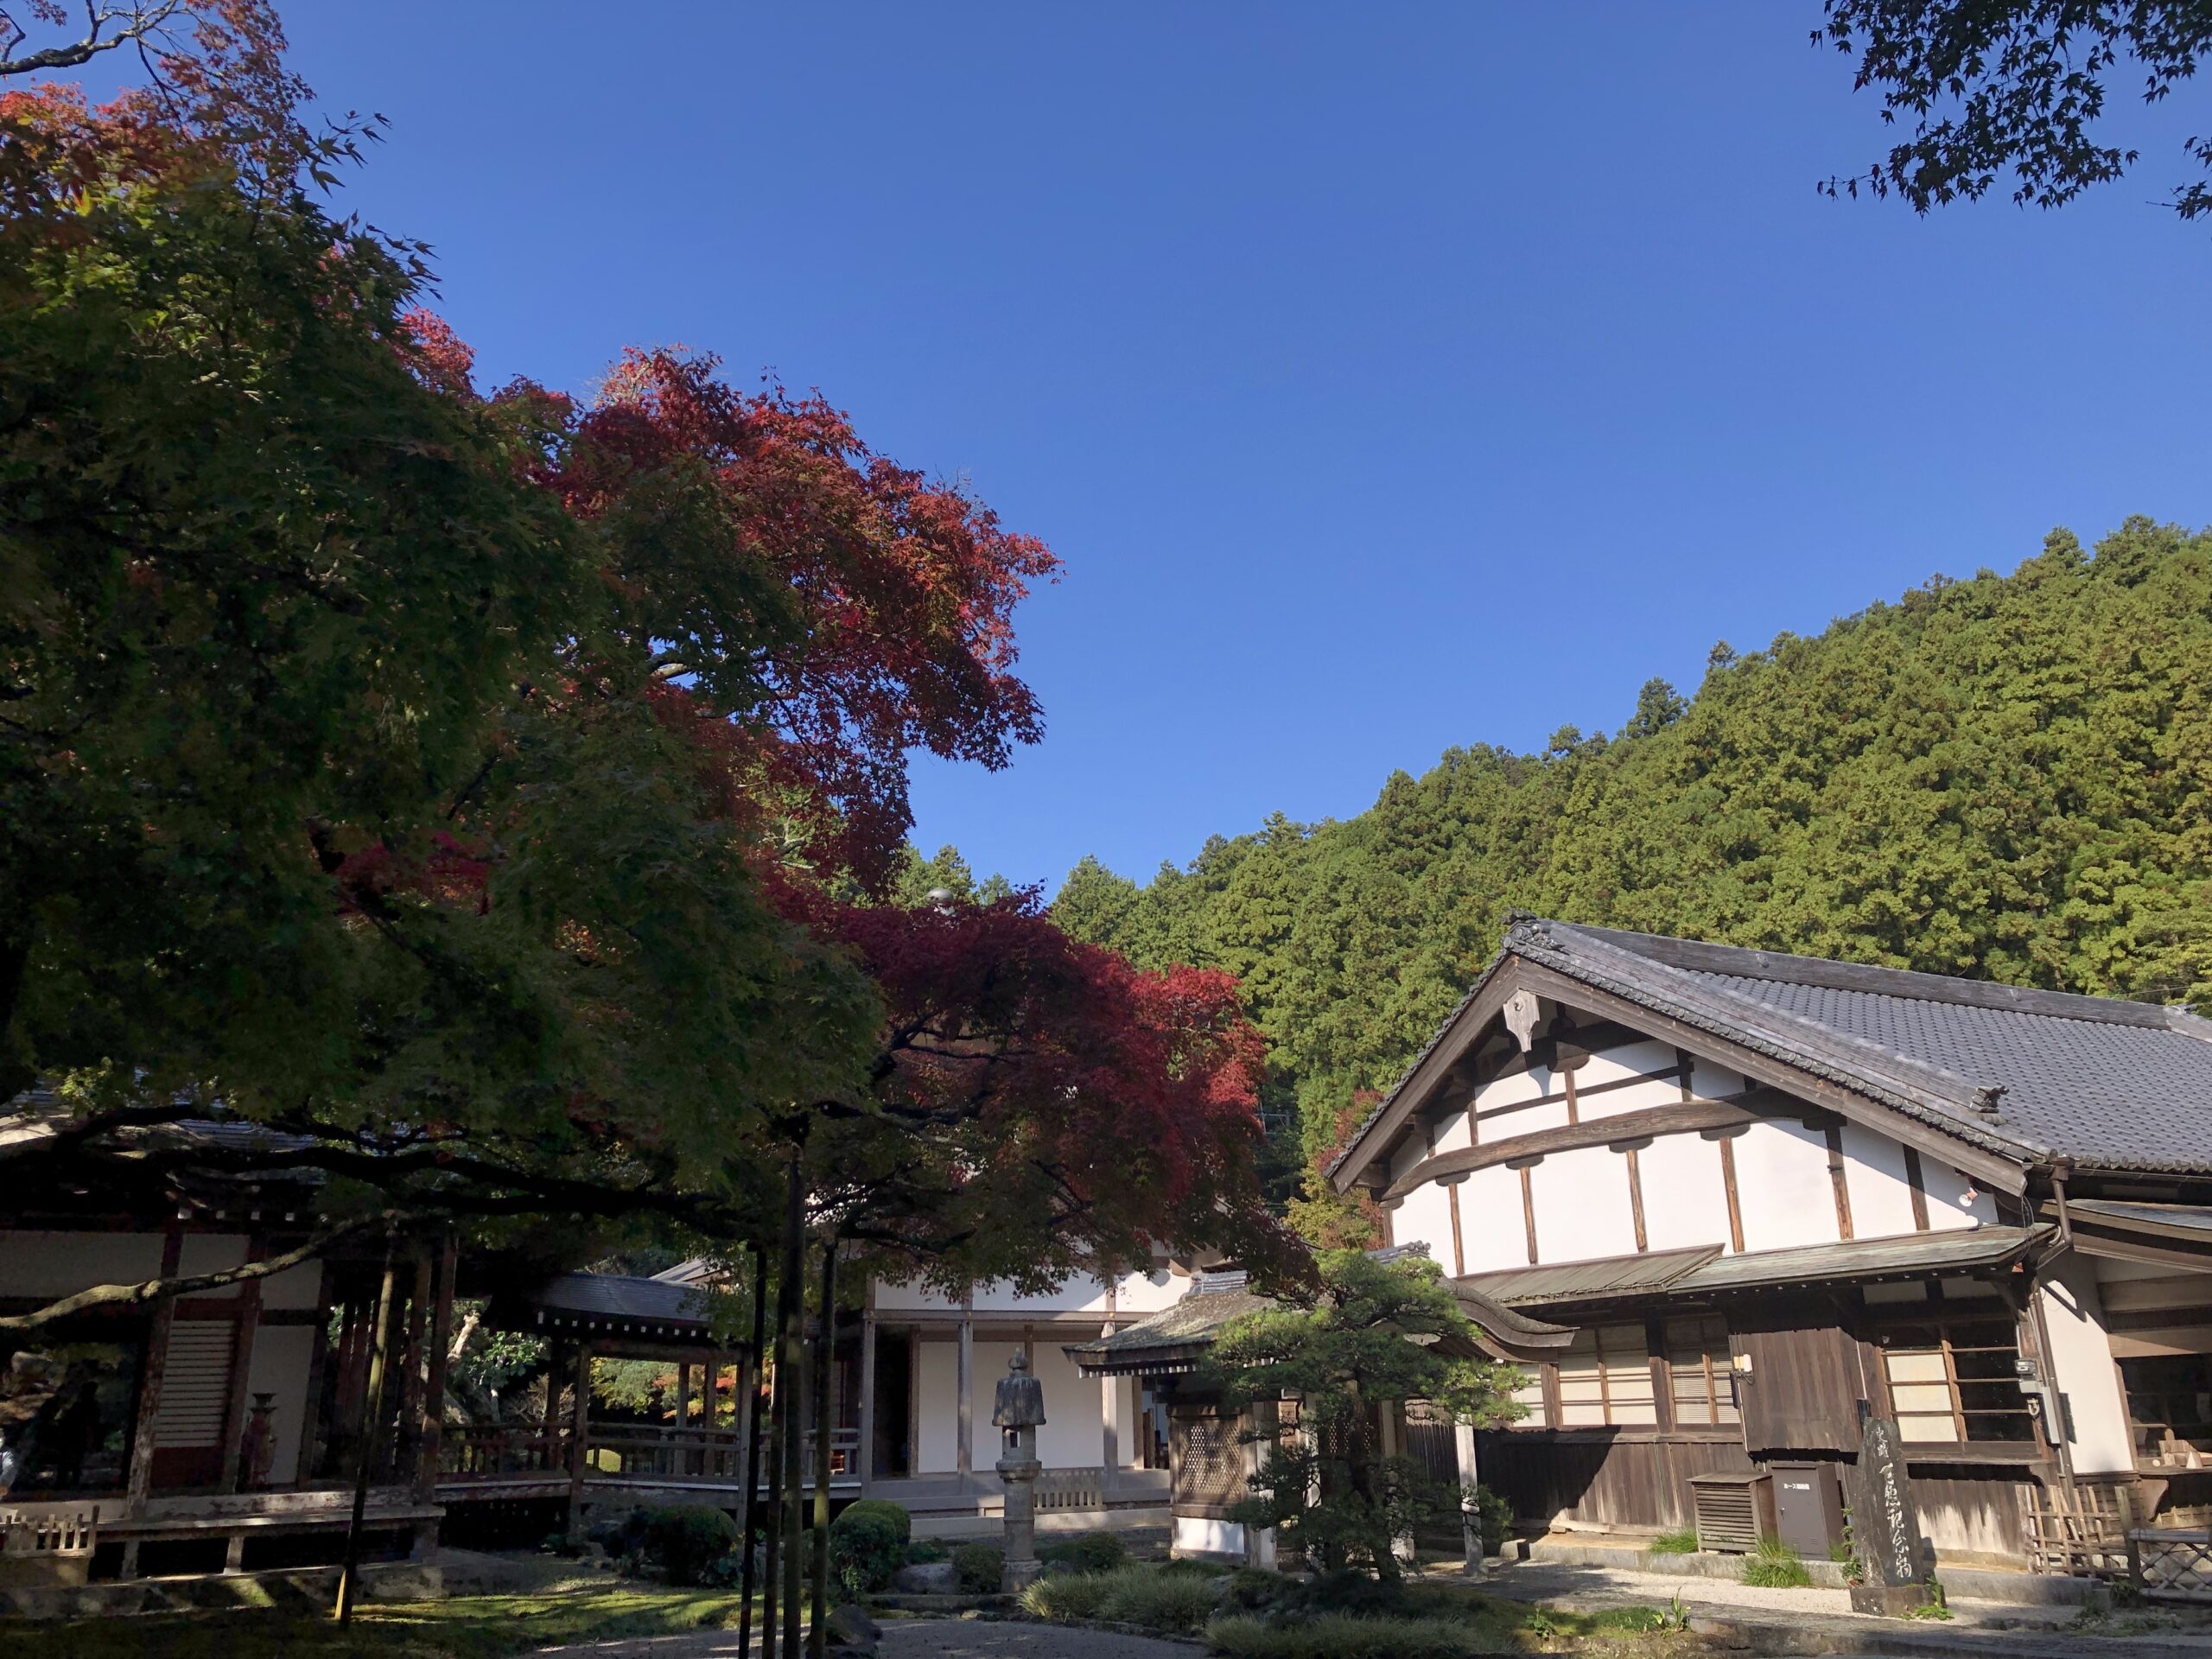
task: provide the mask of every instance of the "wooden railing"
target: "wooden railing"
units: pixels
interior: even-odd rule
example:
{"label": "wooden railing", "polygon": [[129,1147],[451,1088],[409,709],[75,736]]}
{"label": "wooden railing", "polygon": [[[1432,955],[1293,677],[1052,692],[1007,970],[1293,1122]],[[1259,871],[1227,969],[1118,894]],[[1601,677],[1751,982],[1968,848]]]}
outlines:
{"label": "wooden railing", "polygon": [[[696,1480],[741,1484],[744,1478],[742,1436],[735,1429],[594,1422],[587,1427],[585,1458],[586,1478],[601,1480]],[[441,1473],[448,1478],[465,1480],[537,1473],[562,1474],[569,1469],[570,1438],[566,1433],[545,1436],[525,1426],[471,1427],[446,1428],[441,1445]],[[833,1429],[830,1444],[832,1479],[845,1479],[857,1474],[859,1435],[857,1428]],[[814,1433],[803,1435],[802,1471],[809,1480],[814,1469]]]}
{"label": "wooden railing", "polygon": [[563,1433],[546,1435],[524,1425],[448,1427],[442,1431],[440,1450],[440,1473],[455,1478],[486,1478],[518,1474],[564,1472],[568,1468],[569,1437]]}

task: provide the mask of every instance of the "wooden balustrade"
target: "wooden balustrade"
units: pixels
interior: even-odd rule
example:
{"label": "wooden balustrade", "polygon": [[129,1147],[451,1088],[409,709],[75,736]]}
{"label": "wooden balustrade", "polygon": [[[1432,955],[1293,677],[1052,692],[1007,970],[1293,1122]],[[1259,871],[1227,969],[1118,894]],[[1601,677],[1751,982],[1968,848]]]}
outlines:
{"label": "wooden balustrade", "polygon": [[569,1437],[564,1433],[546,1434],[524,1425],[473,1425],[444,1429],[440,1444],[441,1475],[459,1479],[497,1478],[508,1475],[561,1472],[568,1468]]}
{"label": "wooden balustrade", "polygon": [[[588,1479],[692,1480],[741,1484],[744,1474],[743,1440],[736,1429],[594,1422],[587,1430],[585,1459]],[[566,1472],[571,1437],[564,1433],[545,1435],[527,1426],[473,1426],[447,1428],[441,1443],[441,1474],[454,1480],[490,1479],[515,1475]],[[830,1433],[832,1479],[847,1480],[858,1474],[858,1428],[837,1428]],[[802,1470],[809,1481],[814,1470],[815,1437],[810,1430],[803,1436]]]}

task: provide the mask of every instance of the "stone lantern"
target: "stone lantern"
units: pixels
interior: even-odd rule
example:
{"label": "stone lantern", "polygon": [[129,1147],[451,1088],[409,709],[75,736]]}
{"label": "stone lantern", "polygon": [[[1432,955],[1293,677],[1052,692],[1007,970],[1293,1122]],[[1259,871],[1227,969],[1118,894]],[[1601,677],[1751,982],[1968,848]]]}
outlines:
{"label": "stone lantern", "polygon": [[1042,1469],[1036,1454],[1036,1427],[1045,1422],[1041,1384],[1030,1372],[1027,1354],[1018,1351],[1010,1357],[1008,1374],[996,1382],[992,1423],[1003,1432],[1003,1452],[995,1466],[1004,1484],[1005,1563],[1001,1587],[1007,1593],[1018,1592],[1041,1575],[1041,1563],[1036,1559],[1034,1540],[1034,1484]]}

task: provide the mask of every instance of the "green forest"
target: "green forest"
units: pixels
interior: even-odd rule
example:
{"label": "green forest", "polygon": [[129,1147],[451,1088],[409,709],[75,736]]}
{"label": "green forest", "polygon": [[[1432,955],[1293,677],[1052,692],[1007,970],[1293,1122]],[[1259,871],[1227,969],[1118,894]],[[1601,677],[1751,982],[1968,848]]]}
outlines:
{"label": "green forest", "polygon": [[[1211,838],[1186,868],[1166,865],[1142,887],[1087,858],[1069,875],[1052,907],[1064,929],[1155,966],[1182,961],[1233,970],[1272,1046],[1274,1108],[1313,1151],[1358,1090],[1387,1087],[1496,950],[1507,911],[2137,1000],[2212,1003],[2212,537],[2136,518],[2088,550],[2063,530],[2012,574],[1937,580],[1803,637],[1785,633],[1757,652],[1716,645],[1694,696],[1653,680],[1616,734],[1561,728],[1539,755],[1478,745],[1450,750],[1424,776],[1391,775],[1371,809],[1351,819],[1301,825],[1278,815],[1253,833]],[[957,863],[948,853],[925,868],[935,880]]]}

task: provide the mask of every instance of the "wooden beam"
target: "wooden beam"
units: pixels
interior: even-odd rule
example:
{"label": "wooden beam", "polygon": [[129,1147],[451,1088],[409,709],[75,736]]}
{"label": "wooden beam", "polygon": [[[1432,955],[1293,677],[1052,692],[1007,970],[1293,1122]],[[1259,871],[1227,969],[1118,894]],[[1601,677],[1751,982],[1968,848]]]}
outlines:
{"label": "wooden beam", "polygon": [[1918,1150],[1910,1146],[1904,1147],[1904,1159],[1910,1192],[1911,1212],[1916,1231],[1927,1232],[1930,1227],[1923,1170]]}
{"label": "wooden beam", "polygon": [[1737,1174],[1732,1147],[1732,1138],[1722,1138],[1719,1144],[1726,1199],[1732,1250],[1738,1255],[1745,1249]]}
{"label": "wooden beam", "polygon": [[1453,1276],[1464,1275],[1466,1271],[1465,1257],[1459,1193],[1462,1182],[1453,1182],[1446,1187],[1453,1258]]}
{"label": "wooden beam", "polygon": [[1854,1234],[1840,1126],[1830,1126],[1825,1132],[1828,1167],[1831,1177],[1839,1238],[1847,1242],[1853,1239]]}
{"label": "wooden beam", "polygon": [[1523,1208],[1527,1258],[1530,1265],[1537,1265],[1539,1258],[1538,1241],[1533,1203],[1533,1195],[1530,1168],[1524,1166],[1519,1170],[1521,1193]]}
{"label": "wooden beam", "polygon": [[1383,1192],[1384,1202],[1399,1200],[1427,1182],[1525,1159],[1534,1160],[1550,1154],[1608,1145],[1664,1135],[1719,1128],[1739,1128],[1776,1116],[1796,1116],[1806,1109],[1771,1091],[1761,1090],[1734,1101],[1674,1103],[1561,1126],[1438,1154],[1421,1161]]}
{"label": "wooden beam", "polygon": [[1639,1154],[1637,1148],[1630,1146],[1624,1153],[1630,1198],[1636,1249],[1640,1253],[1649,1249],[1645,1211],[1640,1178]]}

